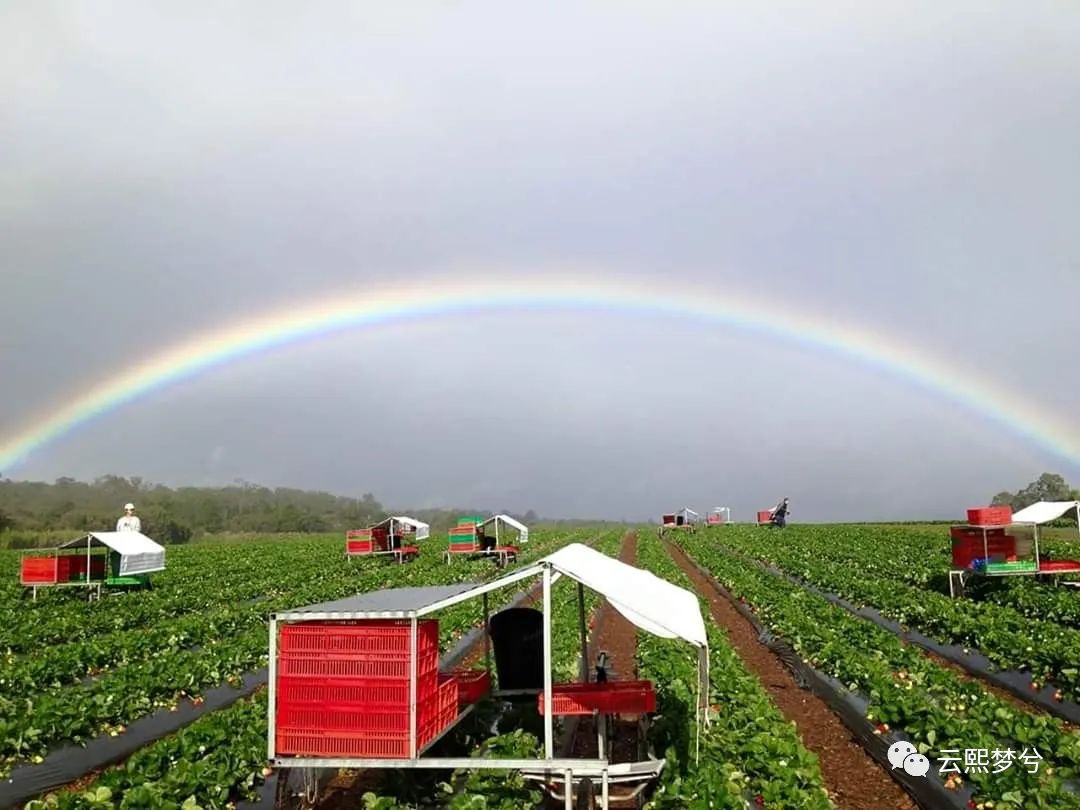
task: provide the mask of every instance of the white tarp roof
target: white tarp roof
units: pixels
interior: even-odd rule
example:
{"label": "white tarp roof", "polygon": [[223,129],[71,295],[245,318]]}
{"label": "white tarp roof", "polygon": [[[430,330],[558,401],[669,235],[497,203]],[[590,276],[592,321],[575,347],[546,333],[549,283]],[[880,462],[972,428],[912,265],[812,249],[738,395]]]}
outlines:
{"label": "white tarp roof", "polygon": [[490,524],[501,522],[512,527],[518,531],[520,536],[520,542],[524,543],[528,541],[528,536],[529,530],[526,526],[509,515],[499,514],[486,519],[481,526],[486,526]]}
{"label": "white tarp roof", "polygon": [[681,638],[698,647],[707,646],[707,637],[698,599],[695,594],[666,581],[650,573],[607,556],[583,544],[571,544],[544,558],[555,569],[603,596],[628,620],[643,630],[665,638]]}
{"label": "white tarp roof", "polygon": [[1045,502],[1037,502],[1013,514],[1012,523],[1042,524],[1047,523],[1062,517],[1074,510],[1080,509],[1080,501],[1071,501]]}
{"label": "white tarp roof", "polygon": [[123,576],[133,574],[141,574],[164,570],[165,566],[165,549],[152,539],[138,532],[130,531],[121,532],[94,532],[61,545],[60,548],[69,548],[87,545],[103,545],[119,553],[121,558],[119,574]]}
{"label": "white tarp roof", "polygon": [[408,516],[391,516],[377,525],[382,525],[394,521],[413,527],[415,531],[415,540],[421,540],[429,537],[430,529],[429,524]]}

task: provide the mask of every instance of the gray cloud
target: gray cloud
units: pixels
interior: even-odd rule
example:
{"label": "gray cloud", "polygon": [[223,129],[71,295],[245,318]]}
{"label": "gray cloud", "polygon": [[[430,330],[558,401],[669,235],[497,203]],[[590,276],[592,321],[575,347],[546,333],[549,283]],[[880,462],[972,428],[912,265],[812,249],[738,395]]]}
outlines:
{"label": "gray cloud", "polygon": [[[1080,17],[1070,4],[785,4],[577,4],[524,8],[488,3],[338,4],[303,10],[286,3],[237,4],[212,10],[129,3],[106,7],[10,3],[0,12],[0,285],[0,377],[6,381],[0,436],[153,350],[229,321],[351,287],[485,263],[511,276],[540,267],[595,265],[631,284],[646,278],[761,294],[834,321],[860,323],[1029,392],[1048,412],[1068,414],[1080,390],[1067,368],[1080,334],[1072,309],[1080,289],[1078,112]],[[734,506],[745,514],[788,493],[806,518],[942,515],[1050,468],[1080,476],[1044,451],[934,395],[869,368],[750,334],[650,317],[579,315],[459,317],[340,336],[245,361],[144,399],[39,452],[16,474],[37,477],[128,472],[171,482],[249,480],[348,491],[371,489],[390,502],[533,507],[545,513],[642,517],[677,504]]]}

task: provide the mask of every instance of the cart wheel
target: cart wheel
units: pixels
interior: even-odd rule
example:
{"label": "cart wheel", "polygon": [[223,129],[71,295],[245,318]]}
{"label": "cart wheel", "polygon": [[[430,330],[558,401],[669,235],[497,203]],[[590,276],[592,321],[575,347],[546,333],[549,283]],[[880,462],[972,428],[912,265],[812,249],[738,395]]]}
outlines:
{"label": "cart wheel", "polygon": [[275,773],[276,782],[274,800],[274,805],[275,810],[289,810],[292,805],[292,798],[288,786],[290,769],[279,769]]}
{"label": "cart wheel", "polygon": [[584,777],[580,782],[577,789],[577,793],[576,810],[596,810],[595,791],[590,777]]}

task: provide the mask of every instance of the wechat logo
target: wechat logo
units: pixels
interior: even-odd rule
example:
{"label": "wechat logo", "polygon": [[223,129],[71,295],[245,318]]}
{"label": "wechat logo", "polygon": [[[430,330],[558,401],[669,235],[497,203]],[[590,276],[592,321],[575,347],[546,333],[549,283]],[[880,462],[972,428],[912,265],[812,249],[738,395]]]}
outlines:
{"label": "wechat logo", "polygon": [[888,758],[893,768],[902,768],[909,775],[915,777],[925,777],[930,768],[930,762],[926,756],[918,752],[914,745],[906,741],[899,741],[892,744],[888,750]]}

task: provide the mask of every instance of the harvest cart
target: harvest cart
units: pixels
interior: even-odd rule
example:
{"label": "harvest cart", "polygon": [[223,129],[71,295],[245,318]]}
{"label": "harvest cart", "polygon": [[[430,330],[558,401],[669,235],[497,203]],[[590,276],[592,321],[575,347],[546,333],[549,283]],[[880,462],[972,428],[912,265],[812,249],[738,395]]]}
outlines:
{"label": "harvest cart", "polygon": [[[952,566],[949,571],[950,597],[962,595],[969,580],[978,577],[1036,576],[1057,582],[1057,576],[1080,574],[1080,560],[1047,560],[1039,551],[1040,526],[1066,516],[1077,517],[1080,501],[1038,502],[1014,514],[1009,506],[994,506],[968,509],[968,525],[951,527],[952,549]],[[1031,529],[1031,539],[1006,533],[1010,528],[1018,526]]]}
{"label": "harvest cart", "polygon": [[24,552],[20,562],[20,583],[28,589],[35,601],[39,588],[64,587],[83,587],[88,589],[90,599],[100,598],[103,587],[129,588],[134,587],[150,588],[150,574],[165,569],[165,549],[150,538],[137,532],[93,532],[49,550]]}
{"label": "harvest cart", "polygon": [[693,533],[696,529],[696,525],[700,518],[699,514],[688,508],[684,508],[675,513],[662,515],[661,524],[658,530],[658,536],[662,537],[670,531],[683,530]]}
{"label": "harvest cart", "polygon": [[730,508],[726,507],[716,507],[710,511],[707,517],[707,525],[714,526],[727,524],[731,522]]}
{"label": "harvest cart", "polygon": [[516,561],[519,551],[518,545],[512,545],[505,542],[508,530],[517,534],[517,543],[527,543],[529,531],[525,525],[508,515],[500,514],[485,519],[479,516],[460,517],[456,526],[448,530],[448,546],[445,557],[448,564],[456,556],[464,556],[471,559],[486,557],[494,558],[498,566],[503,567],[509,562]]}
{"label": "harvest cart", "polygon": [[430,533],[430,525],[414,518],[403,516],[392,516],[365,529],[347,531],[346,536],[345,558],[366,557],[385,555],[390,556],[400,563],[414,559],[419,555],[419,548],[414,544],[428,538]]}
{"label": "harvest cart", "polygon": [[[589,683],[584,588],[605,596],[611,606],[641,629],[662,637],[684,639],[698,650],[696,732],[707,721],[708,648],[697,596],[658,577],[574,543],[533,564],[488,583],[387,589],[273,614],[270,618],[268,704],[268,757],[271,767],[285,770],[278,783],[288,783],[288,769],[302,769],[310,786],[318,769],[493,769],[518,771],[550,790],[561,784],[566,808],[572,807],[574,788],[587,778],[600,786],[599,807],[607,809],[612,784],[646,785],[660,774],[665,761],[651,758],[635,762],[614,762],[602,745],[595,759],[555,757],[555,717],[568,715],[621,713],[645,715],[655,710],[655,690],[649,681]],[[489,694],[496,699],[535,697],[543,720],[544,755],[537,758],[498,758],[428,755],[433,746],[472,712],[477,700]],[[515,609],[488,616],[488,594],[509,584],[539,577],[542,582],[542,610],[535,637],[517,633],[507,661],[533,656],[538,664],[534,683],[515,682],[499,668],[499,688],[490,690],[490,643],[493,638],[499,658],[497,620]],[[429,617],[458,603],[482,599],[486,670],[465,673],[439,672],[438,621]],[[579,683],[555,684],[552,673],[552,586],[563,576],[577,583],[582,672]]]}

